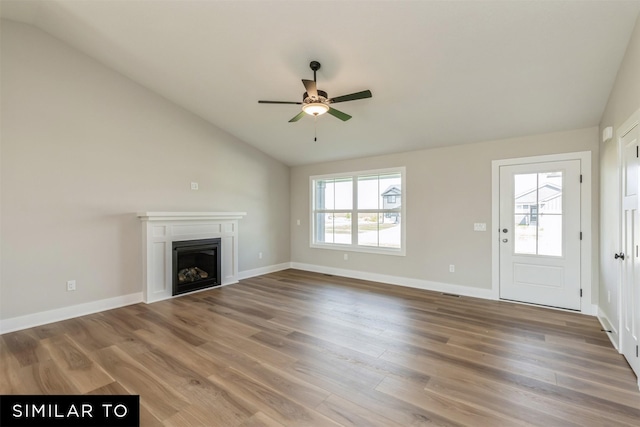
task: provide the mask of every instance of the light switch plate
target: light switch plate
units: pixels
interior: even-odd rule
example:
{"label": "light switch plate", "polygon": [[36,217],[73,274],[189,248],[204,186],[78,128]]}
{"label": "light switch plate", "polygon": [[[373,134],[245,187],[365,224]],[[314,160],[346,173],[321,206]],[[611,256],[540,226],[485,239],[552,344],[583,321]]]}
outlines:
{"label": "light switch plate", "polygon": [[486,223],[474,223],[474,231],[485,231],[487,230],[486,225]]}

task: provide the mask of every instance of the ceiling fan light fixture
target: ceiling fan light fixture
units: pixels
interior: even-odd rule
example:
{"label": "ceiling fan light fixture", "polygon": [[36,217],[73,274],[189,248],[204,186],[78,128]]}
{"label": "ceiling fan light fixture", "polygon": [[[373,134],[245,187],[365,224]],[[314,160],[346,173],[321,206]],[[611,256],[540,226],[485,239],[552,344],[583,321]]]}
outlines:
{"label": "ceiling fan light fixture", "polygon": [[313,103],[308,103],[303,105],[302,109],[305,113],[310,115],[315,116],[321,115],[329,111],[329,106],[323,103],[319,102],[311,102]]}
{"label": "ceiling fan light fixture", "polygon": [[365,90],[358,92],[330,98],[326,92],[317,88],[316,79],[316,73],[321,67],[320,63],[316,61],[311,61],[310,67],[314,74],[313,80],[301,79],[306,91],[303,94],[301,102],[289,101],[273,101],[259,100],[258,103],[271,104],[291,104],[302,105],[302,110],[295,116],[289,120],[290,123],[297,122],[306,114],[315,117],[327,113],[345,122],[353,117],[330,106],[335,103],[358,100],[372,97],[371,90]]}

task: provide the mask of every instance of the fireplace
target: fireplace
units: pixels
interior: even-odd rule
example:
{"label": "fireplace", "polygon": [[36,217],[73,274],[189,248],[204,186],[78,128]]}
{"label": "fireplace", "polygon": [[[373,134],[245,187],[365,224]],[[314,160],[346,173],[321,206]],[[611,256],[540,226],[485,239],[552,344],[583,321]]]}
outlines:
{"label": "fireplace", "polygon": [[237,283],[239,278],[238,267],[238,242],[239,220],[246,216],[246,212],[138,212],[137,216],[143,222],[142,233],[142,243],[143,299],[145,303],[152,303],[173,297],[174,275],[172,260],[174,255],[173,242],[181,242],[200,239],[220,239],[220,245],[218,251],[221,266],[216,275],[221,286]]}
{"label": "fireplace", "polygon": [[211,239],[206,239],[183,241],[175,241],[172,243],[173,263],[172,273],[173,279],[172,296],[221,285],[221,238],[213,238]]}

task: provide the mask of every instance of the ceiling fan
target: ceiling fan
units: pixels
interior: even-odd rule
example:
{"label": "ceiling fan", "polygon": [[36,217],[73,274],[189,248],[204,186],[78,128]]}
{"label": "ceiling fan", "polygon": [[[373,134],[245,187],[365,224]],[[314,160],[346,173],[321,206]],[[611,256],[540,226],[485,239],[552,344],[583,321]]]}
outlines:
{"label": "ceiling fan", "polygon": [[331,107],[330,104],[373,97],[371,91],[367,90],[333,98],[329,98],[327,92],[317,89],[316,82],[316,72],[321,68],[321,64],[316,61],[311,61],[310,67],[314,74],[314,80],[301,80],[305,87],[306,91],[303,95],[303,102],[283,101],[271,101],[259,100],[258,103],[273,104],[293,104],[302,105],[302,111],[288,122],[296,122],[302,118],[305,114],[311,115],[316,117],[325,113],[328,113],[343,121],[349,120],[352,116]]}

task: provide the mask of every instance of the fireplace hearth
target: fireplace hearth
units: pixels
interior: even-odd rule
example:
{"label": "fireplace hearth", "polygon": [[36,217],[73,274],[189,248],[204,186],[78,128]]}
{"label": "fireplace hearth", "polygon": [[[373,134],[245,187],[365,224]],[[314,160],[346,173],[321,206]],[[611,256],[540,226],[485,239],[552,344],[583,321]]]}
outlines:
{"label": "fireplace hearth", "polygon": [[211,239],[204,239],[184,241],[175,241],[172,243],[173,261],[173,266],[172,270],[173,280],[172,295],[174,296],[221,285],[221,238],[213,238]]}

